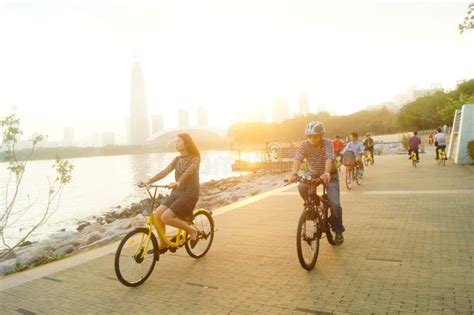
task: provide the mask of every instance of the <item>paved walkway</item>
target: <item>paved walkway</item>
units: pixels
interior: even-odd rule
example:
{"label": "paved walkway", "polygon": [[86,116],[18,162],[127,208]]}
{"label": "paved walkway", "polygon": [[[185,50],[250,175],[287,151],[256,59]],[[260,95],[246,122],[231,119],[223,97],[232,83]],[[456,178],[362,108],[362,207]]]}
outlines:
{"label": "paved walkway", "polygon": [[[295,314],[308,313],[382,313],[389,312],[474,313],[474,215],[474,168],[470,166],[455,166],[450,161],[446,167],[437,166],[432,155],[422,155],[419,167],[414,169],[405,156],[387,156],[377,157],[375,166],[368,168],[362,185],[349,192],[342,188],[346,243],[340,247],[332,247],[324,241],[316,268],[310,272],[303,270],[297,260],[295,240],[296,225],[301,209],[301,201],[294,186],[276,191],[224,209],[216,217],[217,231],[214,244],[207,256],[200,260],[189,258],[184,250],[163,256],[154,272],[144,285],[133,289],[122,286],[116,279],[113,268],[113,248],[102,249],[103,255],[76,265],[78,259],[95,252],[84,254],[0,281],[0,314],[127,313],[248,313],[253,312]],[[71,267],[59,271],[65,264]]]}

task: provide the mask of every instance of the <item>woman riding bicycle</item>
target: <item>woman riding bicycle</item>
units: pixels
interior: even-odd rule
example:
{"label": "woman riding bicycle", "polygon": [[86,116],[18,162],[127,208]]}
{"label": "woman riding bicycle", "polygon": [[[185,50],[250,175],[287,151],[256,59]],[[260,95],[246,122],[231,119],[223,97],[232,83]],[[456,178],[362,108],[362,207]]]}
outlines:
{"label": "woman riding bicycle", "polygon": [[[155,217],[160,228],[166,233],[166,224],[188,232],[191,238],[191,247],[194,247],[197,241],[198,232],[187,223],[193,221],[193,210],[198,200],[199,192],[199,176],[200,152],[191,137],[187,133],[178,134],[175,140],[175,148],[180,154],[163,170],[149,179],[138,183],[138,187],[144,187],[153,183],[167,176],[174,168],[176,182],[173,182],[168,185],[172,190],[171,194],[164,200],[155,212]],[[159,250],[165,250],[165,241],[160,240]]]}

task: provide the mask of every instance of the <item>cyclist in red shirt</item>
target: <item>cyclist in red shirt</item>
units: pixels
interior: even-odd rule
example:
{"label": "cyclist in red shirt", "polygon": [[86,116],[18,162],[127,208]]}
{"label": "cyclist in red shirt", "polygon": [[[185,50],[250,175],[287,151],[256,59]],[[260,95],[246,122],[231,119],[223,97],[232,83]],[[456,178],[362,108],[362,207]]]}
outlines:
{"label": "cyclist in red shirt", "polygon": [[345,145],[343,140],[338,136],[340,135],[336,135],[335,139],[333,141],[333,145],[335,156],[341,156],[341,152],[344,148]]}

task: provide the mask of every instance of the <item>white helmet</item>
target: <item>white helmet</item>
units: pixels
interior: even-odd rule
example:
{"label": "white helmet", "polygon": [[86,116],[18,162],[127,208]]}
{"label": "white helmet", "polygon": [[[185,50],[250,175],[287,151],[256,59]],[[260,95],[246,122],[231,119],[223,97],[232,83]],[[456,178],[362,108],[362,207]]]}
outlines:
{"label": "white helmet", "polygon": [[325,133],[325,129],[323,124],[321,122],[317,121],[313,121],[308,124],[306,129],[305,131],[305,135],[321,135]]}

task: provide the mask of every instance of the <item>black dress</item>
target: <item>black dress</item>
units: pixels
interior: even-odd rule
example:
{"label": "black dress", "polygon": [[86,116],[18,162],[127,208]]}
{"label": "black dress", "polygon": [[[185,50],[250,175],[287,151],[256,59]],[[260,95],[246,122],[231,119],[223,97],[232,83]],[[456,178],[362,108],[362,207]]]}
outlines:
{"label": "black dress", "polygon": [[200,160],[198,157],[186,156],[182,155],[177,157],[161,172],[160,172],[158,177],[162,178],[169,174],[174,168],[175,172],[175,180],[180,183],[179,187],[173,190],[170,195],[165,198],[161,204],[172,210],[180,220],[191,221],[193,218],[192,213],[198,200],[199,194],[199,170]]}

